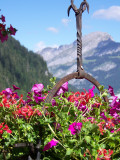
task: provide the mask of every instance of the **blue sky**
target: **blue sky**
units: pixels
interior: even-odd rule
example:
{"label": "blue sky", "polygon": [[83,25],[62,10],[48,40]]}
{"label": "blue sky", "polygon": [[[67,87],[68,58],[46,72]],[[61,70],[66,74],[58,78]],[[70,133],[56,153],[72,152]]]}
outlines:
{"label": "blue sky", "polygon": [[[67,15],[67,10],[70,4],[70,0],[1,0],[0,3],[1,14],[3,14],[6,18],[6,24],[8,28],[11,24],[18,30],[16,34],[15,39],[19,40],[21,44],[30,50],[36,51],[41,49],[45,47],[52,47],[71,43],[76,40],[76,21],[74,12],[71,9],[69,18]],[[86,10],[83,14],[83,22],[82,31],[83,35],[93,32],[98,31],[106,32],[112,36],[115,41],[120,42],[120,0],[87,0],[90,6],[90,10],[89,15]],[[80,4],[83,0],[74,0],[74,4],[79,8]]]}

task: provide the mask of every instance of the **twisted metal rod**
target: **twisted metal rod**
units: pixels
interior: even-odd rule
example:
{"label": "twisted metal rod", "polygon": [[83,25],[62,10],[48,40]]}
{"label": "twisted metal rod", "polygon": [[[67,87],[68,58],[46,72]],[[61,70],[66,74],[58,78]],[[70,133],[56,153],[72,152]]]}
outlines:
{"label": "twisted metal rod", "polygon": [[82,61],[82,14],[86,9],[86,7],[89,14],[89,5],[86,0],[85,0],[81,3],[79,8],[77,9],[78,8],[74,5],[73,1],[74,3],[74,0],[71,0],[71,4],[68,9],[68,17],[70,13],[70,11],[72,8],[75,13],[76,19],[77,38],[77,70],[78,74],[80,74],[80,70],[83,70]]}

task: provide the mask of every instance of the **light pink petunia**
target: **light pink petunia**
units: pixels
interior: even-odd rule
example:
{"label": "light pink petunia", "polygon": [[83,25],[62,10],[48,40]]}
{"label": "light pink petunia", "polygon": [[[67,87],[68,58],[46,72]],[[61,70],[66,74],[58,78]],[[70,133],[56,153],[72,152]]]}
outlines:
{"label": "light pink petunia", "polygon": [[65,82],[59,89],[56,94],[58,97],[60,94],[64,94],[67,90],[68,92],[68,82]]}
{"label": "light pink petunia", "polygon": [[44,87],[44,85],[42,84],[34,84],[31,90],[33,92],[37,94],[37,93],[41,93]]}

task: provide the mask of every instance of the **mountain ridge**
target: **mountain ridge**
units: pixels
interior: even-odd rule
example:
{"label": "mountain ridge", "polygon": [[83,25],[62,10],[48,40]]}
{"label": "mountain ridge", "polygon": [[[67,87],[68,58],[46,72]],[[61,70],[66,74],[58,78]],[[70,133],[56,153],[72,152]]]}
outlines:
{"label": "mountain ridge", "polygon": [[[120,44],[119,42],[115,42],[111,36],[107,33],[101,32],[94,32],[87,35],[83,36],[82,41],[83,39],[83,46],[82,50],[83,56],[83,66],[86,72],[90,74],[100,82],[100,84],[101,84],[105,85],[105,88],[108,88],[108,85],[113,85],[113,89],[114,87],[116,93],[120,92],[120,85],[117,81],[120,77],[120,65],[119,67],[120,61]],[[66,45],[62,45],[62,47],[54,48],[46,48],[39,52],[36,53],[40,54],[46,60],[49,71],[53,74],[53,76],[61,78],[68,74],[75,72],[77,69],[76,59],[77,55],[77,44],[75,40],[73,43]],[[84,79],[79,82],[76,79],[69,83],[71,84],[78,88],[78,89],[85,88],[87,89],[91,87],[91,84],[88,84]]]}
{"label": "mountain ridge", "polygon": [[35,83],[43,83],[45,87],[46,86],[49,84],[49,79],[53,76],[49,73],[46,62],[43,59],[43,57],[31,51],[27,51],[29,50],[23,46],[21,46],[20,42],[16,40],[12,37],[10,36],[6,42],[2,43],[0,43],[0,90],[2,90],[6,88],[12,88],[12,85],[16,85],[16,86],[21,88],[21,94],[22,92],[26,94],[29,90],[30,92],[32,87]]}

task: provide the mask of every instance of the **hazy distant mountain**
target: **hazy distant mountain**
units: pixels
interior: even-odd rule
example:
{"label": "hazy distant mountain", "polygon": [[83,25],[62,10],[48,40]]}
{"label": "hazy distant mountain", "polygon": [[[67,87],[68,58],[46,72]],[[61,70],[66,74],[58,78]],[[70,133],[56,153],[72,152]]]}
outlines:
{"label": "hazy distant mountain", "polygon": [[[83,62],[84,70],[98,80],[100,84],[104,85],[107,89],[109,84],[110,85],[114,88],[115,92],[120,92],[120,43],[115,42],[109,34],[102,32],[94,32],[82,37],[83,38]],[[75,40],[72,44],[67,45],[63,45],[58,48],[46,48],[39,52],[38,53],[47,61],[47,65],[49,70],[55,77],[59,77],[60,78],[71,73],[75,72],[77,68],[76,62],[77,48],[77,44]],[[90,83],[86,80],[74,80],[70,81],[70,83],[79,89],[83,88],[87,89],[91,87],[91,83]]]}

